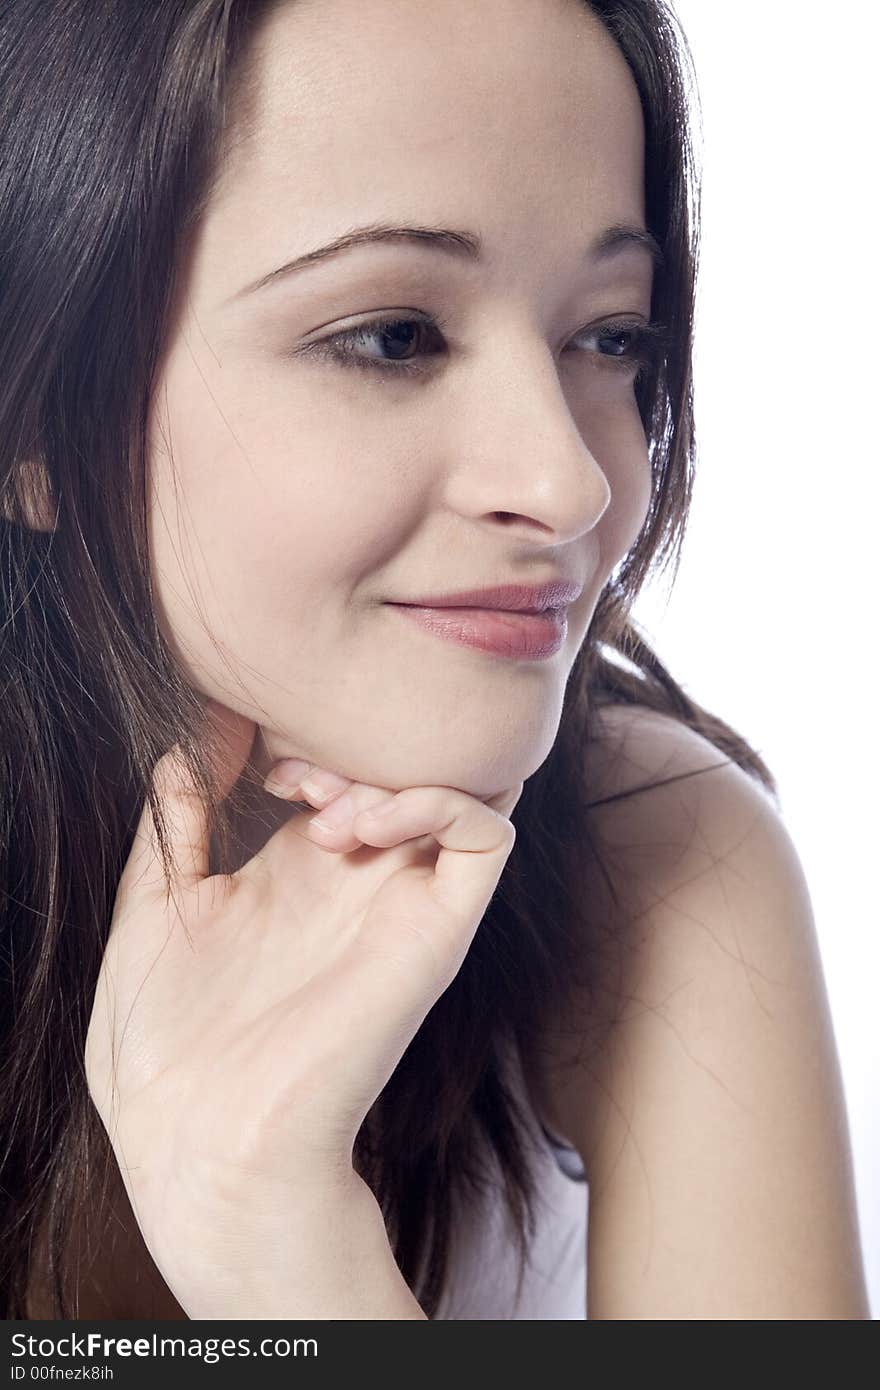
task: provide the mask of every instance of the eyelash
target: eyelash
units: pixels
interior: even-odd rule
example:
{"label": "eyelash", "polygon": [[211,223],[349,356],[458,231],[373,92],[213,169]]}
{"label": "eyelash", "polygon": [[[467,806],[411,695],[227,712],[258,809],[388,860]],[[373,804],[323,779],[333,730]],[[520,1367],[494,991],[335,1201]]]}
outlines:
{"label": "eyelash", "polygon": [[[296,350],[298,354],[316,356],[344,366],[379,374],[416,377],[424,375],[431,370],[417,359],[394,360],[359,356],[352,350],[374,336],[393,329],[415,324],[424,329],[442,334],[447,322],[440,316],[414,315],[374,320],[303,346]],[[579,329],[574,335],[575,340],[588,333],[604,338],[618,338],[625,333],[633,337],[628,350],[620,354],[594,354],[614,370],[628,373],[636,366],[635,381],[647,370],[657,366],[668,347],[670,336],[666,325],[657,322],[641,323],[611,321]]]}

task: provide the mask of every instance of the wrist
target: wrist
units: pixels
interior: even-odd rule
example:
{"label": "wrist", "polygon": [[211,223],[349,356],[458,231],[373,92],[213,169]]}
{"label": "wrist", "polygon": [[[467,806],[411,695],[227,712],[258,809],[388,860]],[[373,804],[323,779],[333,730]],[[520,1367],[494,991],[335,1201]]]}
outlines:
{"label": "wrist", "polygon": [[304,1203],[295,1220],[259,1236],[260,1252],[253,1260],[243,1260],[234,1271],[216,1271],[204,1296],[191,1304],[179,1299],[191,1319],[300,1320],[423,1320],[427,1317],[407,1284],[395,1260],[379,1204],[369,1186],[352,1171],[349,1183],[334,1186],[331,1194],[303,1189]]}

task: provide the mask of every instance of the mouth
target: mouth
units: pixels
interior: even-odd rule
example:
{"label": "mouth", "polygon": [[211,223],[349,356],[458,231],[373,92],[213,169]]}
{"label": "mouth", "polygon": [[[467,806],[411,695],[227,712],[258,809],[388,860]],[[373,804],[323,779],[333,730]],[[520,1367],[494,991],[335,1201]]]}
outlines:
{"label": "mouth", "polygon": [[494,607],[483,608],[458,605],[441,607],[407,604],[392,604],[429,634],[487,653],[518,660],[541,660],[555,655],[564,644],[568,631],[568,606],[526,610],[511,610]]}
{"label": "mouth", "polygon": [[545,616],[567,612],[568,605],[557,605],[538,608],[505,608],[494,605],[434,604],[419,604],[394,602],[394,606],[398,607],[453,614],[480,613],[491,613],[508,614],[512,616]]}
{"label": "mouth", "polygon": [[578,600],[583,590],[583,583],[556,579],[542,584],[528,585],[513,583],[442,593],[433,593],[406,600],[396,601],[398,606],[428,608],[433,610],[464,609],[475,611],[515,612],[536,615],[553,610],[562,610]]}

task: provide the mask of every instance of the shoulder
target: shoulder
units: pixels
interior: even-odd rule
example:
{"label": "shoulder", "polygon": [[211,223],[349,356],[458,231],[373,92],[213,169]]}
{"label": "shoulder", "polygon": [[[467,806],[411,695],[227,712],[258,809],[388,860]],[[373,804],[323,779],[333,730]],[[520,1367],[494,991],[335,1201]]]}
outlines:
{"label": "shoulder", "polygon": [[[676,720],[639,708],[606,708],[600,714],[601,740],[590,748],[595,803],[590,829],[609,868],[612,892],[591,902],[584,916],[590,991],[576,995],[549,1031],[541,1069],[545,1113],[581,1152],[590,1184],[590,1316],[615,1318],[809,1318],[867,1317],[851,1172],[846,1112],[805,871],[771,795],[711,743]],[[608,914],[598,948],[595,934],[597,901]]]}
{"label": "shoulder", "polygon": [[711,741],[672,716],[642,706],[601,705],[594,715],[595,736],[586,761],[591,783],[591,797],[602,809],[601,818],[611,824],[620,812],[621,816],[645,817],[645,794],[662,797],[671,804],[681,804],[682,798],[712,799],[718,804],[739,800],[749,803],[753,810],[774,805],[771,797],[752,776],[745,772]]}
{"label": "shoulder", "polygon": [[726,874],[736,882],[727,886],[738,906],[749,893],[748,881],[761,899],[774,890],[797,900],[802,930],[809,932],[809,896],[801,863],[776,801],[767,789],[707,738],[670,716],[642,707],[604,706],[597,715],[598,736],[587,759],[591,807],[590,824],[610,866],[618,870],[615,886],[624,904],[618,939],[631,948],[644,936],[636,922],[626,922],[626,912],[640,919],[661,901],[675,903],[677,894],[715,893]]}
{"label": "shoulder", "polygon": [[[796,937],[802,950],[814,940],[809,892],[801,862],[778,807],[768,790],[709,740],[671,716],[637,706],[605,706],[596,715],[598,735],[587,756],[591,808],[589,828],[611,877],[609,897],[602,903],[605,950],[595,969],[626,972],[629,980],[660,986],[671,972],[701,966],[706,980],[735,967],[740,979],[789,968]],[[612,985],[610,975],[602,975],[597,984]]]}

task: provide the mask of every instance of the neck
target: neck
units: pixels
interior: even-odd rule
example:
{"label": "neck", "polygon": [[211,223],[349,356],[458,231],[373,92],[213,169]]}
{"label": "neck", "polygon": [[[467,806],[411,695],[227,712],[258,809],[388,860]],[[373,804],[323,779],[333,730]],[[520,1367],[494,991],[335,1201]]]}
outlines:
{"label": "neck", "polygon": [[[262,782],[277,759],[269,756],[263,737],[262,730],[258,729],[251,753],[228,801],[227,811],[231,832],[227,872],[234,873],[253,857],[276,831],[296,813],[293,804],[264,791]],[[212,834],[209,863],[211,874],[220,872],[220,855],[216,835]]]}

